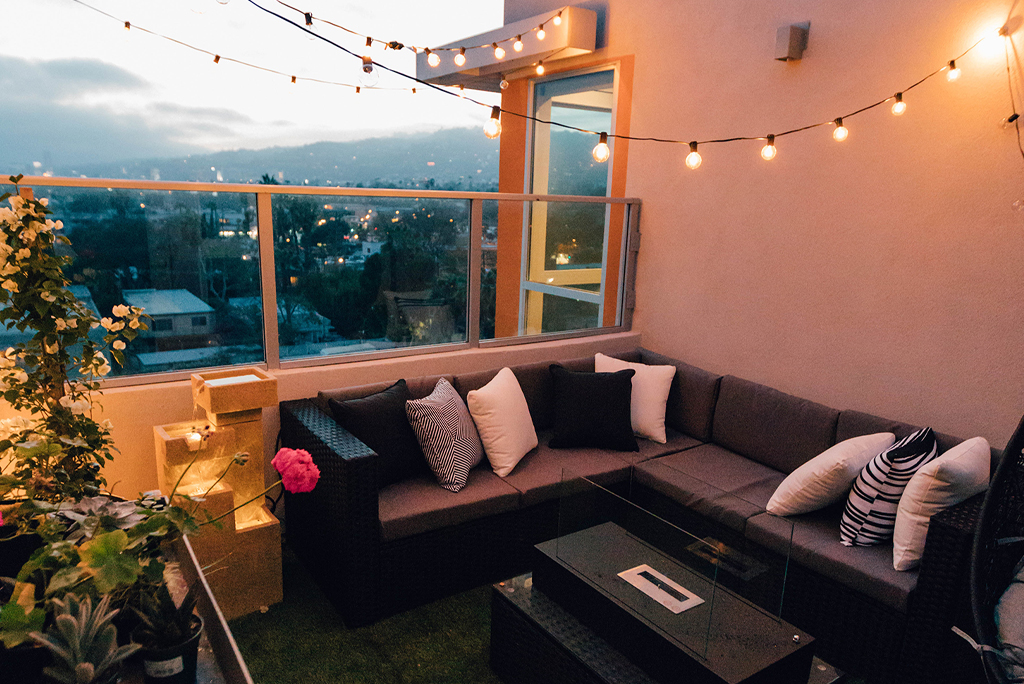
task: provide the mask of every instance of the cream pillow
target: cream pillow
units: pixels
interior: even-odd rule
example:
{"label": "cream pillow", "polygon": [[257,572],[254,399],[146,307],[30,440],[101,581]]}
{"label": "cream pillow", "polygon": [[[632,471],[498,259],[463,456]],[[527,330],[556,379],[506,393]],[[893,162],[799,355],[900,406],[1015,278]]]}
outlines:
{"label": "cream pillow", "polygon": [[990,468],[990,445],[983,437],[975,437],[959,444],[924,466],[914,474],[901,497],[897,511],[894,532],[894,568],[899,571],[911,570],[919,564],[924,548],[931,516],[986,490],[989,482]]}
{"label": "cream pillow", "polygon": [[667,400],[676,370],[675,366],[665,365],[658,366],[627,362],[598,353],[595,356],[595,372],[615,372],[632,368],[635,372],[632,381],[631,401],[630,408],[632,429],[635,434],[663,444],[667,441],[665,419]]}
{"label": "cream pillow", "polygon": [[892,433],[877,433],[847,439],[835,445],[803,464],[786,477],[772,496],[766,507],[769,512],[778,515],[794,515],[815,511],[846,498],[853,483],[866,465],[876,456],[894,443],[896,436]]}
{"label": "cream pillow", "polygon": [[538,439],[524,394],[513,372],[507,367],[500,370],[496,376],[482,388],[468,392],[467,399],[468,407],[484,447],[484,451],[496,475],[503,478],[510,473],[525,454],[538,445]]}

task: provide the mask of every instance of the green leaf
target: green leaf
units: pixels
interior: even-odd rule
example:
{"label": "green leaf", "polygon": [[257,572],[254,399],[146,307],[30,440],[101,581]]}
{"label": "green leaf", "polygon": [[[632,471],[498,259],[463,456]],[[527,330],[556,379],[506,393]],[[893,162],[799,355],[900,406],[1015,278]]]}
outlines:
{"label": "green leaf", "polygon": [[62,595],[84,579],[85,572],[82,568],[76,566],[62,569],[53,575],[45,591],[47,597],[58,596]]}
{"label": "green leaf", "polygon": [[25,609],[16,603],[12,602],[0,607],[0,639],[6,648],[10,649],[24,642],[28,639],[31,632],[41,631],[45,620],[45,611],[39,608],[34,609],[26,614]]}
{"label": "green leaf", "polygon": [[124,530],[117,530],[109,533],[98,535],[81,546],[79,553],[82,559],[80,566],[87,568],[93,576],[96,589],[100,594],[109,593],[116,588],[129,586],[133,584],[142,571],[137,559],[125,553],[128,542],[128,536]]}

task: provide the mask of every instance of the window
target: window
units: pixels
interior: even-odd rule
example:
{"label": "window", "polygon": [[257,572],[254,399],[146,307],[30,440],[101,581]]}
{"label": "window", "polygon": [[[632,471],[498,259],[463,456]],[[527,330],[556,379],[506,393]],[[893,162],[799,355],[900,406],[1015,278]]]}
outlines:
{"label": "window", "polygon": [[173,319],[169,318],[156,318],[153,319],[151,328],[153,332],[165,332],[173,330]]}
{"label": "window", "polygon": [[192,327],[206,327],[208,323],[207,322],[207,318],[204,316],[193,316],[191,320]]}

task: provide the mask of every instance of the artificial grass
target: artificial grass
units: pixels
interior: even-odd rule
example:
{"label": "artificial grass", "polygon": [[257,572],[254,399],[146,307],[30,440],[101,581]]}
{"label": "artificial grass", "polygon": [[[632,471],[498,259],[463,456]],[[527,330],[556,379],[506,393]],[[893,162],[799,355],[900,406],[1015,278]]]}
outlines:
{"label": "artificial grass", "polygon": [[255,682],[300,683],[354,683],[365,684],[460,683],[501,684],[488,667],[490,623],[490,587],[482,587],[389,618],[367,627],[347,630],[303,565],[284,547],[284,602],[270,607],[266,614],[256,613],[232,621],[230,626]]}

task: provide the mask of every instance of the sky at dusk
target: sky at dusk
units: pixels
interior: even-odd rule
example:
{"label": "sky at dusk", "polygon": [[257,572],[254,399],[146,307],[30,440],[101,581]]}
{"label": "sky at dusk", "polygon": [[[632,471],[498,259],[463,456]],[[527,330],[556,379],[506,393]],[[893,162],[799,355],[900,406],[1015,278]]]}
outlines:
{"label": "sky at dusk", "polygon": [[[418,93],[353,90],[330,85],[300,82],[211,58],[135,29],[124,30],[123,20],[214,52],[298,76],[356,84],[360,63],[349,55],[256,8],[246,0],[176,0],[169,2],[126,0],[87,0],[88,4],[122,20],[121,24],[71,0],[3,1],[4,31],[0,46],[0,166],[12,170],[37,160],[43,166],[173,155],[229,149],[295,145],[482,124],[489,110],[459,99],[418,88]],[[502,26],[503,0],[380,0],[357,2],[346,0],[305,0],[288,4],[375,38],[422,46],[439,45]],[[398,53],[375,46],[369,52],[377,62],[408,74],[415,74],[415,55],[406,49]],[[364,40],[318,22],[313,29],[359,54],[365,52]],[[303,16],[273,0],[256,0],[262,5],[301,23]],[[414,83],[384,72],[379,87],[410,88]],[[476,99],[497,103],[497,95],[474,92]]]}

